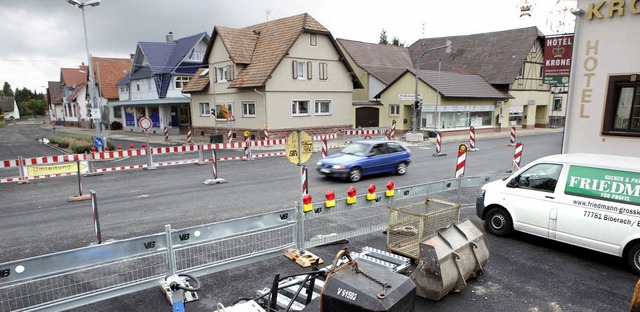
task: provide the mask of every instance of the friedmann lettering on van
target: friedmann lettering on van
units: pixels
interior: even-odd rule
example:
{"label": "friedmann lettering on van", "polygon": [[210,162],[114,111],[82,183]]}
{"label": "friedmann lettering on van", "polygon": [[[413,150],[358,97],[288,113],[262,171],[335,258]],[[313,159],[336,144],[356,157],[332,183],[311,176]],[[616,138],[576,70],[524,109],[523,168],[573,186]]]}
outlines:
{"label": "friedmann lettering on van", "polygon": [[569,169],[565,190],[565,194],[592,198],[640,206],[640,178],[637,173],[632,172],[571,165]]}

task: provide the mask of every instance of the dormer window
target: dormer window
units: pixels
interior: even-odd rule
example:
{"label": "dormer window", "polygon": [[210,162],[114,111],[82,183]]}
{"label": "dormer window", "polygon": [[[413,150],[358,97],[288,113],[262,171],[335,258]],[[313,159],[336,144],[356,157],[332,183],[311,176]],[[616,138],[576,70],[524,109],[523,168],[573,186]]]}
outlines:
{"label": "dormer window", "polygon": [[190,77],[182,76],[177,76],[179,77],[175,77],[175,88],[178,89],[182,89],[190,81]]}
{"label": "dormer window", "polygon": [[217,82],[227,82],[228,74],[226,65],[221,67],[217,67]]}

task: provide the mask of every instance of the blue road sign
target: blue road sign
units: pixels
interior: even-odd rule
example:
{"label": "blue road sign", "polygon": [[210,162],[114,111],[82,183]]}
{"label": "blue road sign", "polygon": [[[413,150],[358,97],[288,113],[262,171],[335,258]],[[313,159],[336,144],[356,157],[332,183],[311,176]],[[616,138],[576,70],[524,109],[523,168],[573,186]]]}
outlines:
{"label": "blue road sign", "polygon": [[98,147],[102,147],[103,145],[103,143],[102,138],[98,137],[96,137],[93,141],[94,146]]}

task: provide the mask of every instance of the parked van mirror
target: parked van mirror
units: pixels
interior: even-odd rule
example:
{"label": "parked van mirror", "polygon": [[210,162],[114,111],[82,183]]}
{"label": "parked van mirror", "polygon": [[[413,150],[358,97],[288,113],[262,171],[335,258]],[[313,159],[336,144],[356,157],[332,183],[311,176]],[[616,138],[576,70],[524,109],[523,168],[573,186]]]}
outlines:
{"label": "parked van mirror", "polygon": [[518,185],[519,176],[516,176],[508,182],[506,186],[511,188],[515,188],[519,186]]}

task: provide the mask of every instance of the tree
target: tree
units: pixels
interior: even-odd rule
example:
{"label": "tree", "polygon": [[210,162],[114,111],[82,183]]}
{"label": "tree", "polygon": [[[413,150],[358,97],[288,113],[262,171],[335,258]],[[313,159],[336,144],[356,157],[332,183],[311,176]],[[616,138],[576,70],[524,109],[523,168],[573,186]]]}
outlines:
{"label": "tree", "polygon": [[379,43],[380,44],[388,45],[389,43],[387,37],[386,30],[382,29],[380,36]]}
{"label": "tree", "polygon": [[44,115],[47,110],[47,102],[42,99],[31,99],[27,101],[22,103],[22,105],[19,105],[21,113],[21,114],[28,115],[33,115],[34,117],[37,115]]}
{"label": "tree", "polygon": [[3,95],[8,96],[13,96],[14,94],[9,83],[8,82],[4,82],[3,88],[2,91]]}
{"label": "tree", "polygon": [[400,42],[400,39],[398,37],[394,37],[391,43],[391,45],[401,47],[405,47],[405,42]]}

